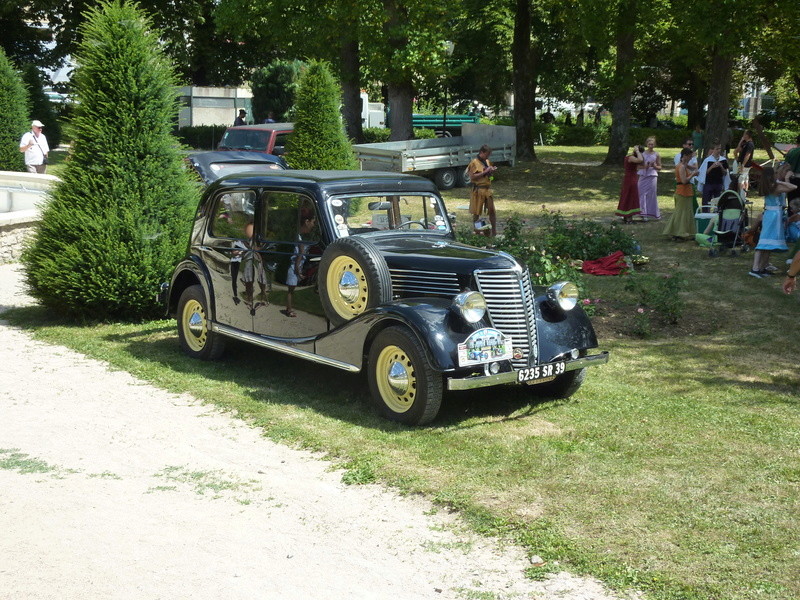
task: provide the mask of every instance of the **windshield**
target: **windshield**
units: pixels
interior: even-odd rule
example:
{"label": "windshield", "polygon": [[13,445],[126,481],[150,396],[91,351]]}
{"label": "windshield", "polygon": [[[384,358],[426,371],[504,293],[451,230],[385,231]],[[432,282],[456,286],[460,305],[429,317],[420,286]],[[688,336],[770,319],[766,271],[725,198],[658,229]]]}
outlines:
{"label": "windshield", "polygon": [[372,231],[396,230],[417,232],[426,231],[440,233],[450,233],[450,224],[442,201],[436,196],[428,194],[410,195],[394,195],[337,196],[328,200],[328,208],[334,221],[337,238]]}

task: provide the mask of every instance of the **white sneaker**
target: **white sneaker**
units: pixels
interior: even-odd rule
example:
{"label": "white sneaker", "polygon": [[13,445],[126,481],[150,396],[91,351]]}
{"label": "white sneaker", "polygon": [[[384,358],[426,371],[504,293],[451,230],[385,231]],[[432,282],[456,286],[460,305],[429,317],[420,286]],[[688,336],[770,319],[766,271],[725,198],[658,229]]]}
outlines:
{"label": "white sneaker", "polygon": [[774,273],[778,271],[778,268],[775,266],[771,264],[770,264],[766,266],[764,270],[770,273]]}

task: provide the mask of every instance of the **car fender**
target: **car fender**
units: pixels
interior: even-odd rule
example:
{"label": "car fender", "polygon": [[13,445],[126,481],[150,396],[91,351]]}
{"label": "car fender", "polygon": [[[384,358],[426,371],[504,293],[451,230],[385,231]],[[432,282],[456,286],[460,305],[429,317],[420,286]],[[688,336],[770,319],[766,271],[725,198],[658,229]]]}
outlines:
{"label": "car fender", "polygon": [[579,305],[567,312],[556,305],[544,295],[537,295],[535,302],[537,306],[537,334],[539,350],[539,363],[545,363],[550,362],[564,353],[574,349],[585,350],[598,347],[596,335],[589,318]]}
{"label": "car fender", "polygon": [[430,365],[434,370],[444,372],[457,368],[457,346],[473,331],[478,328],[467,324],[451,310],[451,301],[443,299],[427,298],[425,299],[396,301],[376,307],[334,330],[317,340],[315,349],[317,354],[362,367],[372,341],[382,329],[394,325],[404,325],[416,336],[424,349]]}
{"label": "car fender", "polygon": [[181,295],[185,289],[191,285],[198,284],[202,287],[206,297],[207,305],[211,313],[210,317],[213,319],[215,314],[214,295],[211,288],[210,279],[207,269],[202,261],[197,256],[190,256],[177,265],[174,271],[170,284],[167,300],[167,311],[169,315],[175,316],[177,312],[177,306]]}

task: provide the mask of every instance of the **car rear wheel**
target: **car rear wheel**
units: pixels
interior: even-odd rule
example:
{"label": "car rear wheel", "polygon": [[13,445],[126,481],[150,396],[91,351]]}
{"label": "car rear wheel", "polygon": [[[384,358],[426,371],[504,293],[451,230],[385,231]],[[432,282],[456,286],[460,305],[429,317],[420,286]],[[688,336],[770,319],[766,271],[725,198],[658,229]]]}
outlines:
{"label": "car rear wheel", "polygon": [[391,276],[385,262],[378,249],[368,240],[355,236],[338,239],[326,248],[320,263],[319,280],[321,300],[327,317],[334,326],[341,325],[369,309],[390,301],[392,296]]}
{"label": "car rear wheel", "polygon": [[185,353],[191,357],[203,360],[212,360],[220,357],[224,350],[224,341],[222,337],[211,331],[208,315],[208,310],[205,295],[200,285],[193,285],[184,290],[179,299],[177,315],[178,321],[178,334],[180,346]]}
{"label": "car rear wheel", "polygon": [[431,368],[424,351],[416,337],[406,327],[394,326],[381,331],[371,345],[369,355],[368,374],[371,396],[378,412],[387,419],[410,425],[423,425],[432,421],[438,413],[442,400],[443,381],[440,373]]}

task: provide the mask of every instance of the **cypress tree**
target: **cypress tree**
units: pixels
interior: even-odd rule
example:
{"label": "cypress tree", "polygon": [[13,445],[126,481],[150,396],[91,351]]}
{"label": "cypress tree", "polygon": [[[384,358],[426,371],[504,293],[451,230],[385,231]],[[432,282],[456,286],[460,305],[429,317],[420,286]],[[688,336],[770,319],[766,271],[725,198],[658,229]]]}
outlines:
{"label": "cypress tree", "polygon": [[42,122],[44,126],[43,132],[46,136],[50,150],[54,149],[61,143],[61,127],[52,103],[44,92],[41,76],[35,65],[28,63],[22,68],[22,79],[27,88],[30,100],[28,113],[31,119],[36,119]]}
{"label": "cypress tree", "polygon": [[25,171],[24,155],[19,150],[19,143],[22,136],[30,127],[27,112],[28,96],[21,78],[1,47],[0,50],[0,170],[13,171]]}
{"label": "cypress tree", "polygon": [[170,132],[178,111],[175,73],[162,52],[157,35],[151,29],[150,22],[136,6],[118,0],[89,9],[82,30],[74,81],[77,100],[72,125],[72,150],[62,175],[62,183],[55,187],[32,240],[22,257],[31,294],[53,311],[90,319],[112,319],[135,320],[164,314],[154,298],[160,283],[169,279],[173,267],[183,254],[198,193],[182,163],[179,145]]}
{"label": "cypress tree", "polygon": [[339,108],[341,104],[341,88],[334,79],[326,63],[319,61],[311,61],[299,81],[295,105],[294,132],[287,142],[287,160],[293,169],[358,169],[358,164],[349,141],[345,133]]}

